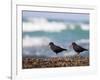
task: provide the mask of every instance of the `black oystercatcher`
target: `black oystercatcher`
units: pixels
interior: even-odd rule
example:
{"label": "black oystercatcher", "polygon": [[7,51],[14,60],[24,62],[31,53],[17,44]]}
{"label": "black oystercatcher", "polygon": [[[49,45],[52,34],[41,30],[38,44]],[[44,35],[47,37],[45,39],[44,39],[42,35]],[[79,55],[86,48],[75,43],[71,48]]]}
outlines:
{"label": "black oystercatcher", "polygon": [[81,53],[79,52],[88,51],[88,49],[86,49],[78,45],[74,42],[73,41],[72,45],[75,52],[77,52],[78,55]]}
{"label": "black oystercatcher", "polygon": [[62,48],[56,45],[52,42],[50,42],[49,45],[52,51],[56,53],[57,54],[63,51],[67,51],[67,49]]}

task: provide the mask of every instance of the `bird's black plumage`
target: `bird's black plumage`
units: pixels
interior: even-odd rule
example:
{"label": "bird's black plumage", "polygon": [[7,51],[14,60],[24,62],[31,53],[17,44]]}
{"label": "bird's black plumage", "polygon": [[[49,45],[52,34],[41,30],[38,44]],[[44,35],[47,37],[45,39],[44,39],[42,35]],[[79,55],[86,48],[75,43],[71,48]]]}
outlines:
{"label": "bird's black plumage", "polygon": [[62,48],[56,45],[52,42],[50,42],[49,45],[52,51],[56,53],[57,54],[63,51],[66,51],[67,49]]}
{"label": "bird's black plumage", "polygon": [[78,45],[74,42],[73,41],[72,45],[75,52],[77,52],[77,54],[80,54],[80,52],[87,51],[88,51],[88,50]]}

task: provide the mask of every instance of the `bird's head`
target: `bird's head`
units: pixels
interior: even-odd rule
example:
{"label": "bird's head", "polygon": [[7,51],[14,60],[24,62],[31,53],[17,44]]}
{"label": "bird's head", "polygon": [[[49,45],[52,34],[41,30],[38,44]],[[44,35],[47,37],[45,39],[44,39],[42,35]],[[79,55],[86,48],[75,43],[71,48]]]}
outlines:
{"label": "bird's head", "polygon": [[73,41],[69,47],[71,48],[75,45],[77,44],[74,42]]}
{"label": "bird's head", "polygon": [[72,42],[72,46],[76,45],[76,43],[74,42]]}
{"label": "bird's head", "polygon": [[49,45],[54,45],[54,43],[52,42],[50,42]]}

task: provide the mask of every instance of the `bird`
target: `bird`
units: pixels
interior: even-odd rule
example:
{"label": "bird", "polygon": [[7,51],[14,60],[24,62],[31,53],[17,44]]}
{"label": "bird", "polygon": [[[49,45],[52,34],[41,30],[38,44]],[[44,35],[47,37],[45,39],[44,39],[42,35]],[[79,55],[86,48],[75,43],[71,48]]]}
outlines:
{"label": "bird", "polygon": [[49,45],[51,50],[57,54],[63,51],[67,51],[67,49],[62,48],[56,45],[52,42],[50,42]]}
{"label": "bird", "polygon": [[79,55],[81,53],[79,52],[88,51],[88,49],[86,49],[80,46],[74,42],[72,42],[72,46],[75,52]]}

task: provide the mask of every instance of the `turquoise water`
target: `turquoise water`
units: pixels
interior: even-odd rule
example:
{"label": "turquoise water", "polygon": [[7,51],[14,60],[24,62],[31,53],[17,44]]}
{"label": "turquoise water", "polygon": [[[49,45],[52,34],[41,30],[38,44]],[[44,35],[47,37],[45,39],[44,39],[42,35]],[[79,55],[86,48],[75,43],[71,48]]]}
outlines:
{"label": "turquoise water", "polygon": [[65,30],[61,32],[58,33],[54,32],[51,33],[49,32],[38,31],[34,32],[24,32],[23,34],[23,38],[27,35],[31,37],[47,37],[53,40],[53,42],[58,42],[63,43],[61,44],[67,43],[78,40],[83,39],[89,39],[89,31],[82,31],[81,29],[77,29],[75,30]]}

